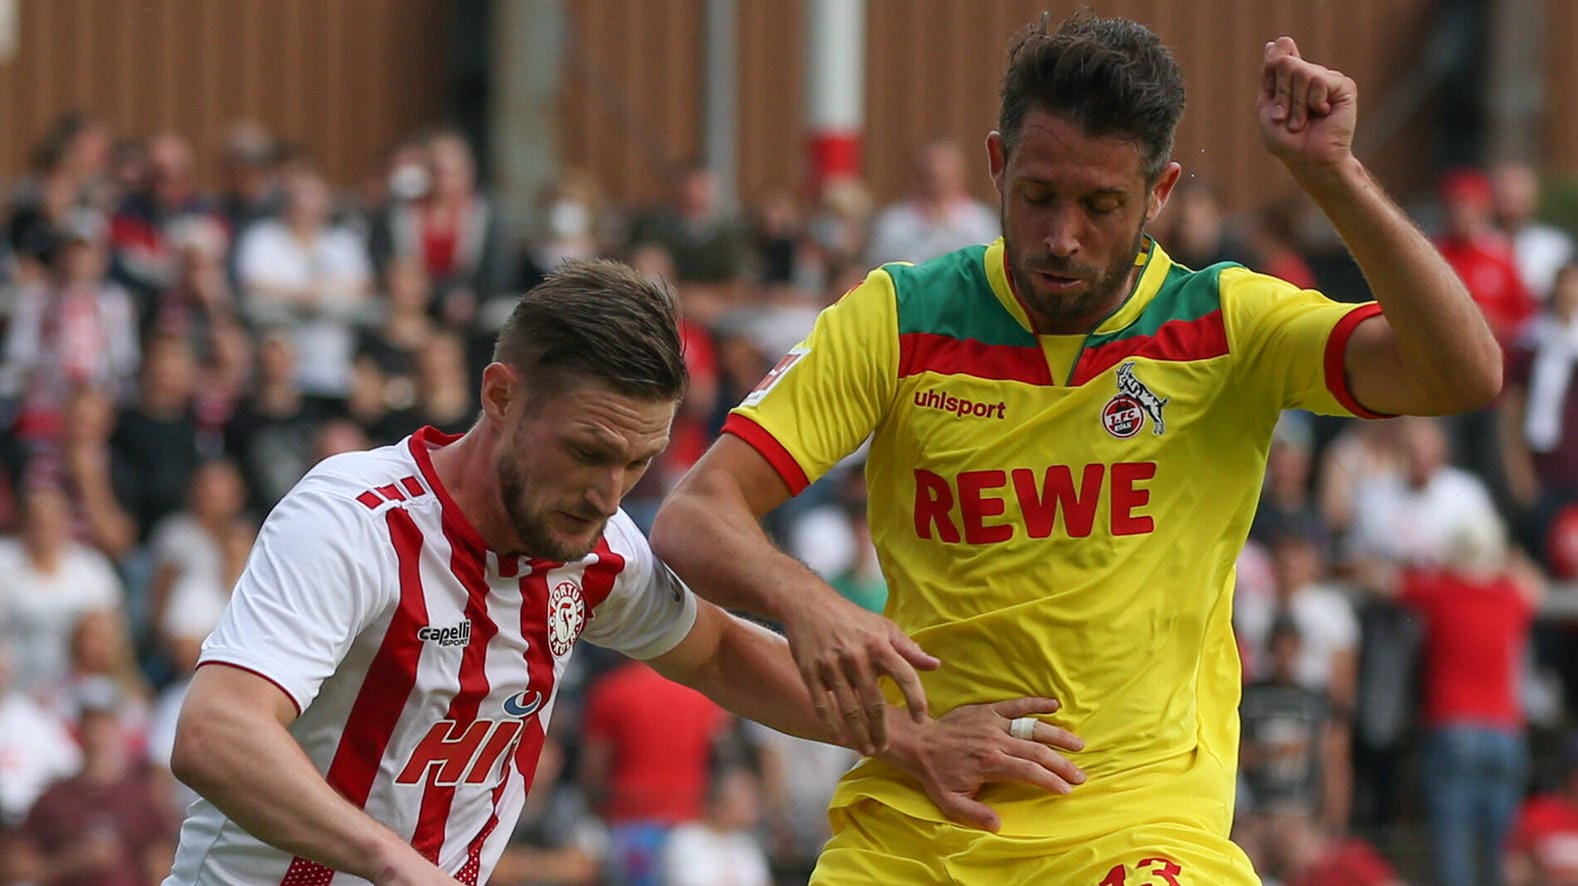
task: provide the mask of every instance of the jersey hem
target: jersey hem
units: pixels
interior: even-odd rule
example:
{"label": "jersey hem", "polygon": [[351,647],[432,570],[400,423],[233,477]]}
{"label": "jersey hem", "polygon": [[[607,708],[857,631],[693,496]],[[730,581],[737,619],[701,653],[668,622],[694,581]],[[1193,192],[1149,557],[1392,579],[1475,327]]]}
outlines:
{"label": "jersey hem", "polygon": [[1346,313],[1334,326],[1328,338],[1324,355],[1324,370],[1326,387],[1340,405],[1357,417],[1368,419],[1394,418],[1393,414],[1376,412],[1363,406],[1352,393],[1347,382],[1344,361],[1346,346],[1353,332],[1362,321],[1382,313],[1381,307],[1375,301],[1358,306]]}
{"label": "jersey hem", "polygon": [[726,420],[721,432],[736,436],[763,456],[788,487],[791,495],[797,495],[809,485],[807,475],[793,456],[773,435],[754,420],[738,413],[731,413]]}

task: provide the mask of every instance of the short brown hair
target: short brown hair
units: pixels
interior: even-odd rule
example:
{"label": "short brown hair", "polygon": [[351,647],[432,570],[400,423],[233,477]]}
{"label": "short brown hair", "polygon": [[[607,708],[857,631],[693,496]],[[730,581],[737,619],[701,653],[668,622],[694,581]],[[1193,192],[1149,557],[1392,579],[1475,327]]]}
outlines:
{"label": "short brown hair", "polygon": [[499,333],[492,359],[512,366],[539,390],[558,391],[584,380],[601,381],[622,394],[651,399],[680,399],[689,381],[677,324],[678,314],[674,294],[665,282],[646,278],[625,264],[607,260],[579,260],[564,262],[535,287],[523,295]]}
{"label": "short brown hair", "polygon": [[1171,155],[1174,133],[1187,101],[1181,73],[1169,49],[1144,25],[1122,18],[1100,18],[1085,8],[1066,18],[1054,32],[1048,32],[1048,15],[1024,30],[1010,52],[1009,63],[1002,84],[999,129],[1006,153],[1013,150],[1025,116],[1032,107],[1074,121],[1091,137],[1117,136],[1139,144],[1146,179],[1153,181]]}

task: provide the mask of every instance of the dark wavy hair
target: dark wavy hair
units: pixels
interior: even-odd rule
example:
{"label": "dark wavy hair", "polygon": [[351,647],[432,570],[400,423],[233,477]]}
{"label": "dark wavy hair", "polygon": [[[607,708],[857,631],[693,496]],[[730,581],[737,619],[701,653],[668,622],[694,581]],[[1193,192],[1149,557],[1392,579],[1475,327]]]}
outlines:
{"label": "dark wavy hair", "polygon": [[1138,143],[1147,180],[1155,180],[1171,154],[1174,133],[1186,105],[1185,85],[1172,53],[1151,30],[1136,22],[1119,18],[1101,18],[1085,8],[1067,18],[1050,32],[1048,14],[1022,31],[1011,50],[1001,89],[999,128],[1006,153],[1012,153],[1028,110],[1034,108],[1076,122],[1089,137],[1117,136]]}
{"label": "dark wavy hair", "polygon": [[624,395],[653,399],[681,399],[689,382],[678,328],[675,296],[667,283],[647,278],[626,264],[607,260],[566,261],[522,297],[499,333],[492,359],[516,368],[531,386],[533,404],[544,402],[538,395],[561,392],[585,381],[601,381]]}

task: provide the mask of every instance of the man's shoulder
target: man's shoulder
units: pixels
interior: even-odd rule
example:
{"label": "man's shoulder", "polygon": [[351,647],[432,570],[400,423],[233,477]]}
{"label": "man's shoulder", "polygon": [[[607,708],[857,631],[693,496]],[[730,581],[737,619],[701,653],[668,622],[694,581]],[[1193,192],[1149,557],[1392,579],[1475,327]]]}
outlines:
{"label": "man's shoulder", "polygon": [[372,515],[381,513],[389,507],[431,493],[428,483],[410,455],[405,442],[370,450],[342,453],[325,459],[314,466],[283,499],[280,506],[289,505],[327,513]]}

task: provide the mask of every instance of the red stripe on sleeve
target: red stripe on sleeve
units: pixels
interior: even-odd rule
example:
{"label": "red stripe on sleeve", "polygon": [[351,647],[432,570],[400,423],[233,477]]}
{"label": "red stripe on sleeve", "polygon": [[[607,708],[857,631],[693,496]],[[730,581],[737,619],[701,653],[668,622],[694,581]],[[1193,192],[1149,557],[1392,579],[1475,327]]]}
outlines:
{"label": "red stripe on sleeve", "polygon": [[417,479],[413,476],[407,476],[400,481],[409,495],[413,497],[418,497],[424,494],[425,490]]}
{"label": "red stripe on sleeve", "polygon": [[1356,307],[1343,316],[1335,325],[1329,335],[1324,353],[1325,382],[1328,389],[1342,406],[1356,416],[1367,419],[1380,419],[1394,417],[1390,414],[1380,413],[1368,409],[1358,402],[1348,386],[1344,361],[1347,344],[1355,328],[1364,320],[1382,313],[1379,303],[1369,302]]}
{"label": "red stripe on sleeve", "polygon": [[809,481],[803,469],[783,445],[756,421],[737,413],[730,413],[721,432],[734,435],[749,445],[765,458],[789,488],[791,495],[797,495],[809,485]]}
{"label": "red stripe on sleeve", "polygon": [[[466,546],[446,522],[445,533],[451,546],[450,570],[467,592],[465,615],[472,625],[471,637],[460,662],[459,690],[451,700],[445,718],[455,722],[458,728],[467,728],[477,720],[481,703],[492,688],[486,672],[486,650],[498,630],[487,610],[488,583],[485,574],[485,556]],[[433,770],[429,770],[416,826],[411,840],[412,846],[436,864],[445,840],[448,819],[453,805],[456,785],[435,785]]]}
{"label": "red stripe on sleeve", "polygon": [[[422,645],[415,633],[428,620],[419,567],[423,539],[421,531],[404,509],[389,509],[387,516],[390,538],[397,555],[401,601],[375,654],[345,722],[339,743],[325,779],[355,806],[364,807],[380,768],[380,764],[407,700],[414,687]],[[328,883],[334,872],[320,864],[296,856],[281,881],[281,886],[320,886]]]}

